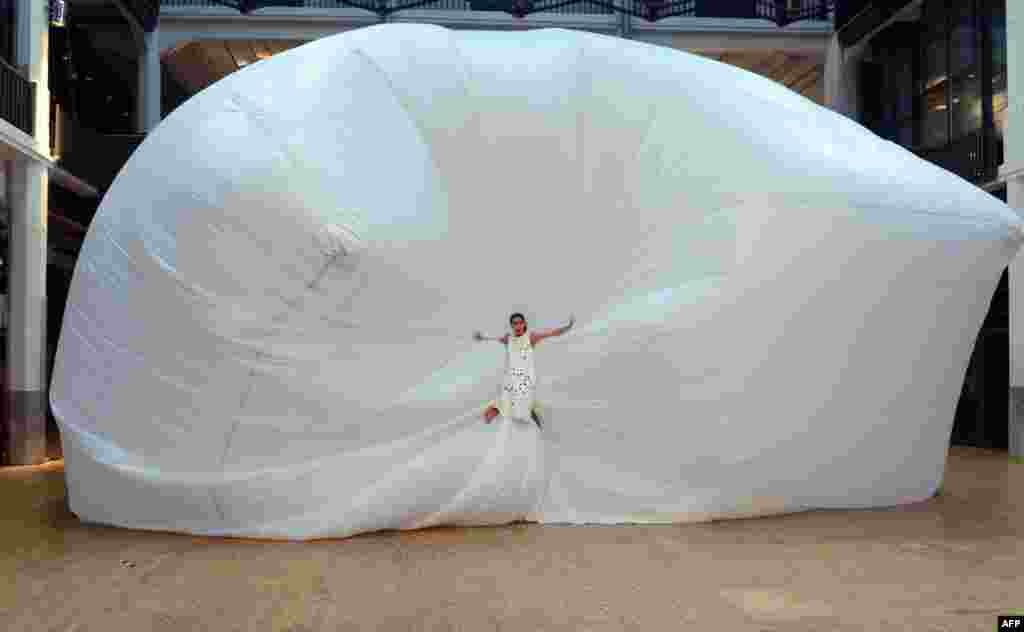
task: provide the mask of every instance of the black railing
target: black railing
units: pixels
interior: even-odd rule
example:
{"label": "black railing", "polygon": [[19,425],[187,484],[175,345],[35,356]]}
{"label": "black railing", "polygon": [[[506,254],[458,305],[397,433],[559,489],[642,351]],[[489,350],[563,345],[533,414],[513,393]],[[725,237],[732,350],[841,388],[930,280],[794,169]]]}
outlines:
{"label": "black railing", "polygon": [[[805,20],[828,21],[835,2],[816,0],[781,1],[777,0],[756,0],[754,7],[754,16],[759,18],[768,20],[780,25]],[[713,0],[707,2],[714,4]]]}
{"label": "black railing", "polygon": [[461,11],[498,11],[521,17],[536,13],[553,13],[577,15],[623,13],[651,21],[672,17],[738,18],[768,20],[781,26],[801,20],[829,21],[835,2],[830,0],[395,0],[162,0],[164,7],[205,7],[226,6],[245,13],[268,7],[317,8],[358,8],[384,17],[403,10],[418,8]]}
{"label": "black railing", "polygon": [[31,136],[34,132],[34,95],[35,85],[31,82],[19,71],[0,59],[0,117]]}
{"label": "black railing", "polygon": [[[163,0],[162,7],[193,7],[200,8],[227,7],[246,13],[267,7],[287,7],[303,9],[319,9],[356,8],[380,15],[385,15],[398,11],[417,8],[448,11],[472,11],[477,0],[392,0],[384,5],[373,0],[271,0],[267,1],[253,0],[243,3],[232,0],[225,1],[217,0]],[[544,9],[549,13],[582,15],[593,14],[611,14],[612,10],[589,1],[574,0],[574,4]],[[496,8],[479,8],[475,10],[503,11],[512,5],[510,0],[492,0],[491,5]],[[546,1],[545,6],[554,4]]]}

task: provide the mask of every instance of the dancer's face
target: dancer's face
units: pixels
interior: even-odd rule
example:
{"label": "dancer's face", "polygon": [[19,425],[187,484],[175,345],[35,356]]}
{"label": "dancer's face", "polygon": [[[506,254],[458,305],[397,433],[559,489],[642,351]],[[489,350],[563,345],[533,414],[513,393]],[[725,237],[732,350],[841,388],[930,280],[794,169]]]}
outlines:
{"label": "dancer's face", "polygon": [[513,319],[512,318],[511,322],[514,332],[516,336],[520,336],[524,334],[526,330],[526,321],[521,318],[517,317]]}

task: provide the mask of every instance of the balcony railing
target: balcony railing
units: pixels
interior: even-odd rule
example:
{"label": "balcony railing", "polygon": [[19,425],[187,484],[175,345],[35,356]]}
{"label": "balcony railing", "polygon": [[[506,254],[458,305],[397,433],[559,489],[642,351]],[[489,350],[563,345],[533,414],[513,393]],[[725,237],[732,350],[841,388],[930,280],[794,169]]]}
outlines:
{"label": "balcony railing", "polygon": [[[160,4],[164,7],[229,7],[247,13],[266,7],[288,7],[300,9],[360,9],[379,14],[387,14],[408,9],[425,9],[449,11],[472,11],[479,0],[391,0],[379,5],[371,0],[356,0],[349,2],[330,0],[286,0],[248,3],[244,7],[235,2],[214,0],[163,0]],[[561,3],[546,11],[550,13],[565,14],[611,14],[613,10],[605,6],[591,2],[573,0],[572,4]],[[496,0],[504,6],[511,6],[511,2],[507,0]],[[501,11],[504,8],[475,9]],[[555,4],[546,0],[544,4]]]}
{"label": "balcony railing", "polygon": [[458,11],[499,11],[522,17],[534,13],[553,13],[574,15],[623,13],[651,21],[672,17],[761,19],[771,21],[781,26],[801,20],[830,21],[835,0],[161,0],[162,7],[230,7],[246,14],[266,7],[285,7],[315,9],[340,8],[356,8],[383,16],[410,9],[428,9]]}
{"label": "balcony railing", "polygon": [[34,83],[30,82],[21,72],[0,59],[0,118],[5,120],[29,135],[33,135],[34,107]]}

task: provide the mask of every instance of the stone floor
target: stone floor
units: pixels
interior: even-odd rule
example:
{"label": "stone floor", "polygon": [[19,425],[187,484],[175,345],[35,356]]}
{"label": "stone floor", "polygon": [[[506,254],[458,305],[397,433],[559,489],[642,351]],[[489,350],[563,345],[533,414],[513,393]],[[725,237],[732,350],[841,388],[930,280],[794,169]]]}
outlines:
{"label": "stone floor", "polygon": [[707,630],[712,631],[995,630],[997,613],[1024,613],[1024,464],[1011,463],[1006,454],[957,448],[951,451],[944,492],[926,503],[889,510],[816,512],[771,518],[653,527],[558,527],[533,525],[375,534],[342,540],[296,543],[212,539],[83,525],[66,509],[62,464],[0,470],[0,573],[0,613],[0,630],[97,632],[185,631],[436,630]]}

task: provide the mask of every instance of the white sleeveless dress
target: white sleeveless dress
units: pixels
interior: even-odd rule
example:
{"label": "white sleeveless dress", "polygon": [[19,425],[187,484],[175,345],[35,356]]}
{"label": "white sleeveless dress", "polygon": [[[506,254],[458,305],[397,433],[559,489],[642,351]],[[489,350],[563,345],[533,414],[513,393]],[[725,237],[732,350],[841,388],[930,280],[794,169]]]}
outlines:
{"label": "white sleeveless dress", "polygon": [[509,335],[506,351],[506,363],[503,387],[499,400],[498,410],[502,415],[511,419],[532,422],[531,414],[534,410],[536,389],[536,374],[530,335],[527,331],[521,336]]}

